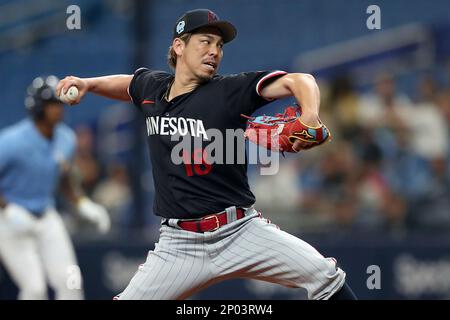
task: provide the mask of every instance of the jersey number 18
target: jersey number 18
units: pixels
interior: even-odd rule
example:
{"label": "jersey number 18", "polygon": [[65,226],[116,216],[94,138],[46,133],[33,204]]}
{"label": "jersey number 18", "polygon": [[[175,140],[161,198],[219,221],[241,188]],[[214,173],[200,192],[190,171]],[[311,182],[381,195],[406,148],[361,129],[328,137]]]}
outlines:
{"label": "jersey number 18", "polygon": [[202,149],[195,149],[193,153],[191,154],[183,149],[183,159],[186,171],[187,176],[192,177],[194,174],[199,175],[206,175],[210,172],[212,168],[212,164],[208,163],[206,150]]}

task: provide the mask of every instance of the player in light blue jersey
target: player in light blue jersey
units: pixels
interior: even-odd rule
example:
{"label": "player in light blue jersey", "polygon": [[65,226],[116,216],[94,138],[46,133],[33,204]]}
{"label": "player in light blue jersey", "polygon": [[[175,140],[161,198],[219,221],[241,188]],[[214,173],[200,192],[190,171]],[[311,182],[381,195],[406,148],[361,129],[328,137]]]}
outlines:
{"label": "player in light blue jersey", "polygon": [[55,76],[35,78],[28,89],[25,104],[30,114],[30,117],[0,131],[0,258],[19,289],[19,299],[47,299],[47,281],[55,292],[55,299],[83,299],[81,275],[70,238],[59,215],[55,209],[55,194],[59,190],[76,206],[81,216],[95,224],[102,233],[107,232],[111,224],[106,209],[85,197],[73,178],[71,162],[75,151],[76,139],[74,132],[66,125],[61,122],[63,117],[63,103],[57,98],[55,90],[58,80]]}

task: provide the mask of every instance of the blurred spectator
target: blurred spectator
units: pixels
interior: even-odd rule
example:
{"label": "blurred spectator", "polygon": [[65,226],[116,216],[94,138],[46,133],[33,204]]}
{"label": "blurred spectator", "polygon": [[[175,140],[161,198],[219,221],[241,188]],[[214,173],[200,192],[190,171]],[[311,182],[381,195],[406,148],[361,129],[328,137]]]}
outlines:
{"label": "blurred spectator", "polygon": [[116,227],[123,225],[124,216],[128,213],[131,207],[131,203],[132,199],[128,176],[126,167],[120,164],[112,164],[108,166],[106,178],[100,181],[93,192],[93,199],[107,208],[113,222],[113,226]]}
{"label": "blurred spectator", "polygon": [[396,86],[394,78],[388,74],[381,74],[376,80],[374,91],[361,97],[361,101],[358,114],[359,121],[364,131],[369,132],[381,149],[383,157],[388,157],[395,153],[398,146],[398,140],[399,136],[408,131],[408,124],[405,120],[407,115],[411,113],[411,101],[407,96],[396,91]]}
{"label": "blurred spectator", "polygon": [[408,208],[404,198],[388,189],[386,193],[384,194],[382,204],[379,212],[382,218],[382,230],[387,231],[393,233],[404,233],[407,228],[407,218]]}
{"label": "blurred spectator", "polygon": [[450,123],[450,87],[446,89],[441,91],[438,95],[437,99],[437,103],[447,123],[448,127]]}
{"label": "blurred spectator", "polygon": [[262,212],[265,216],[269,217],[281,225],[287,232],[298,229],[297,221],[299,221],[299,204],[302,193],[297,178],[299,169],[297,159],[291,158],[286,159],[282,158],[279,170],[276,175],[261,175],[258,169],[250,178],[251,185],[256,198],[256,208]]}
{"label": "blurred spectator", "polygon": [[404,125],[400,115],[402,113],[410,113],[411,101],[405,94],[401,94],[396,91],[396,86],[394,78],[389,74],[382,74],[377,77],[375,85],[374,91],[366,95],[362,96],[358,114],[359,123],[365,127],[375,128],[382,127],[386,127],[399,130],[404,129]]}
{"label": "blurred spectator", "polygon": [[367,229],[380,230],[388,231],[394,228],[403,227],[406,214],[406,210],[402,205],[402,200],[392,192],[389,182],[383,174],[382,168],[384,160],[382,150],[378,144],[370,134],[370,132],[366,132],[364,143],[359,146],[360,166],[360,173],[358,178],[357,195],[357,200],[360,212],[359,217],[359,223]]}
{"label": "blurred spectator", "polygon": [[437,92],[437,87],[433,79],[428,76],[424,76],[420,81],[418,87],[419,97],[419,101],[409,113],[404,115],[404,121],[407,122],[411,135],[411,144],[414,151],[419,155],[427,159],[441,158],[446,156],[448,151],[448,125],[445,120],[445,116],[437,104],[438,99]]}
{"label": "blurred spectator", "polygon": [[310,215],[315,215],[317,219],[315,226],[322,226],[322,228],[341,228],[347,230],[353,228],[357,213],[357,209],[354,204],[355,188],[356,161],[355,154],[349,143],[342,141],[341,142],[329,145],[327,151],[320,155],[320,158],[305,167],[300,174],[300,179],[303,193],[301,205],[302,211]]}
{"label": "blurred spectator", "polygon": [[346,196],[336,199],[333,211],[335,218],[335,227],[343,231],[356,231],[356,227],[355,223],[358,212],[358,208],[357,203],[354,198],[355,197],[351,196]]}
{"label": "blurred spectator", "polygon": [[[437,102],[443,116],[446,122],[447,126],[447,128],[450,128],[450,85],[449,87],[439,93],[438,96]],[[447,162],[447,176],[450,177],[450,148],[447,148],[447,156],[446,154]],[[449,140],[450,138],[450,130],[447,130],[448,138]]]}
{"label": "blurred spectator", "polygon": [[450,227],[450,180],[447,173],[448,167],[445,158],[437,158],[430,161],[430,169],[432,174],[426,185],[426,193],[414,203],[416,207],[413,215],[411,218],[411,225],[415,230],[430,231],[436,231],[440,230],[444,231],[448,231]]}
{"label": "blurred spectator", "polygon": [[94,134],[91,128],[85,125],[79,125],[75,130],[77,137],[77,147],[74,161],[76,166],[80,172],[81,184],[87,194],[91,195],[94,190],[97,183],[100,177],[100,168],[95,156],[95,139]]}
{"label": "blurred spectator", "polygon": [[438,86],[435,80],[431,74],[424,74],[418,83],[417,93],[417,97],[416,98],[418,103],[429,102],[427,103],[432,103],[436,104],[437,102]]}
{"label": "blurred spectator", "polygon": [[426,188],[427,182],[430,177],[427,160],[416,153],[415,152],[411,145],[412,143],[411,138],[407,131],[398,136],[398,145],[394,152],[384,160],[383,167],[383,174],[389,183],[391,189],[396,193],[402,196],[406,201],[411,202],[418,198],[426,192]]}
{"label": "blurred spectator", "polygon": [[330,94],[326,103],[330,105],[332,110],[333,127],[335,130],[335,136],[341,135],[345,139],[353,139],[357,134],[359,127],[358,116],[359,98],[354,89],[350,76],[346,75],[342,75],[334,79],[331,84]]}

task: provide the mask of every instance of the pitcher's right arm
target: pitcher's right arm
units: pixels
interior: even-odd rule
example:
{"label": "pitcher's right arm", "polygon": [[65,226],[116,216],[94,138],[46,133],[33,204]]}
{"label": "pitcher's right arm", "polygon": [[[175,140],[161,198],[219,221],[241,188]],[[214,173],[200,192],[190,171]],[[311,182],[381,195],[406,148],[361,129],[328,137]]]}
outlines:
{"label": "pitcher's right arm", "polygon": [[89,92],[109,98],[124,101],[132,101],[128,93],[128,87],[134,75],[130,75],[120,74],[118,75],[113,75],[89,78],[81,78],[73,76],[67,76],[58,83],[56,94],[59,96],[61,92],[66,93],[71,86],[77,87],[79,93],[77,99],[70,103],[71,105],[78,104],[85,94]]}

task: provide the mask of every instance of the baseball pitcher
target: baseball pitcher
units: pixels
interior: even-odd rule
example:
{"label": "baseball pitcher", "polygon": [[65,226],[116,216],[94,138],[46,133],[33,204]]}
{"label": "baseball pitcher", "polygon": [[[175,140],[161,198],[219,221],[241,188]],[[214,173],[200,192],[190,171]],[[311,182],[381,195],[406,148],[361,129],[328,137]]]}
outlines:
{"label": "baseball pitcher", "polygon": [[[116,299],[184,299],[212,284],[231,278],[248,278],[276,283],[293,288],[305,288],[310,299],[355,299],[354,295],[345,282],[345,273],[336,264],[336,259],[326,258],[306,242],[281,230],[258,212],[255,205],[255,198],[249,187],[246,163],[217,163],[210,161],[211,155],[204,146],[211,142],[207,130],[216,129],[225,135],[227,129],[242,130],[247,138],[265,147],[283,152],[296,152],[318,146],[329,139],[330,133],[319,117],[320,92],[312,75],[279,71],[248,72],[225,76],[217,74],[223,55],[224,45],[234,39],[237,33],[236,28],[229,22],[222,20],[211,10],[197,9],[185,13],[176,22],[173,29],[173,40],[169,49],[168,62],[174,74],[140,67],[133,75],[116,75],[92,78],[67,77],[58,84],[58,92],[64,93],[75,85],[80,95],[71,103],[76,105],[87,92],[125,101],[131,101],[139,109],[147,125],[147,140],[151,155],[155,189],[154,213],[161,217],[160,239],[153,250],[149,252],[146,262],[140,266],[129,284]],[[294,96],[299,105],[287,108],[285,113],[272,117],[250,118],[254,111],[274,100]],[[178,143],[177,136],[201,140],[204,147],[184,148],[178,152],[172,152]],[[182,158],[182,162],[174,161],[174,153]]]}

